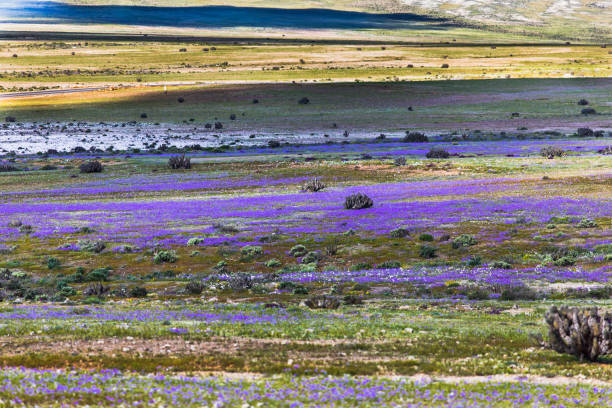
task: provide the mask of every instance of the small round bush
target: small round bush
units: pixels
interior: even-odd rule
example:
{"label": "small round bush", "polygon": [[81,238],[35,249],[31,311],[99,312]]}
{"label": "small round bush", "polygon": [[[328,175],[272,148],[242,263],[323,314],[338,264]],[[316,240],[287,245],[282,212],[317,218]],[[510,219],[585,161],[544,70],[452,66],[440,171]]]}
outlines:
{"label": "small round bush", "polygon": [[83,251],[97,253],[101,253],[106,247],[105,243],[103,241],[97,240],[97,241],[86,239],[88,240],[80,240],[78,243],[79,248]]}
{"label": "small round bush", "polygon": [[299,244],[292,247],[289,252],[291,256],[297,257],[304,256],[307,252],[307,251],[304,245]]}
{"label": "small round bush", "polygon": [[447,151],[443,149],[437,148],[432,148],[426,155],[427,158],[434,159],[446,159],[450,157],[450,153]]}
{"label": "small round bush", "polygon": [[454,239],[452,242],[452,247],[455,249],[476,245],[479,242],[473,236],[466,234],[462,234]]}
{"label": "small round bush", "polygon": [[419,236],[419,240],[422,241],[429,242],[433,242],[434,240],[434,236],[428,233],[424,233]]}
{"label": "small round bush", "polygon": [[425,135],[423,133],[417,132],[413,132],[407,131],[405,137],[403,138],[403,142],[408,143],[425,143],[429,142],[429,138]]}
{"label": "small round bush", "polygon": [[79,167],[80,173],[99,173],[103,171],[103,167],[101,163],[99,161],[93,160],[95,161],[91,161],[81,164]]}
{"label": "small round bush", "polygon": [[310,251],[312,252],[308,252],[302,259],[301,262],[305,264],[314,263],[319,261],[321,257],[319,252],[315,251]]}
{"label": "small round bush", "polygon": [[194,238],[190,238],[187,243],[187,246],[196,246],[201,244],[204,242],[204,238],[198,237],[192,237]]}
{"label": "small round bush", "polygon": [[355,193],[357,194],[352,194],[345,198],[344,209],[362,209],[371,208],[373,205],[373,200],[366,195],[361,193]]}
{"label": "small round bush", "polygon": [[595,109],[593,108],[585,108],[581,110],[581,114],[584,115],[595,115],[597,113]]}
{"label": "small round bush", "polygon": [[49,257],[47,260],[47,266],[49,270],[57,269],[61,267],[61,263],[60,260],[54,257]]}
{"label": "small round bush", "polygon": [[205,287],[205,286],[202,282],[196,281],[191,281],[186,284],[185,288],[185,292],[192,295],[200,295],[203,291]]}
{"label": "small round bush", "polygon": [[157,264],[166,263],[173,263],[177,261],[178,260],[178,256],[176,255],[175,251],[169,250],[162,250],[157,252],[156,252],[153,259],[153,262]]}
{"label": "small round bush", "polygon": [[598,226],[598,224],[594,221],[592,219],[584,218],[582,219],[581,219],[577,225],[580,228],[597,228]]}
{"label": "small round bush", "polygon": [[251,260],[256,258],[262,255],[263,254],[263,250],[261,246],[257,246],[247,245],[248,246],[244,246],[241,250],[241,255],[243,260]]}
{"label": "small round bush", "polygon": [[390,236],[393,238],[402,238],[406,237],[410,235],[410,233],[408,229],[401,227],[399,227],[390,231]]}
{"label": "small round bush", "polygon": [[435,258],[436,256],[437,248],[434,247],[429,245],[421,245],[419,249],[419,256],[422,258],[428,259]]}
{"label": "small round bush", "polygon": [[129,292],[129,296],[135,298],[139,298],[146,297],[148,294],[148,290],[144,287],[135,286],[135,287],[130,288]]}
{"label": "small round bush", "polygon": [[265,266],[270,268],[274,268],[282,266],[282,263],[277,259],[274,258],[269,260],[265,263]]}

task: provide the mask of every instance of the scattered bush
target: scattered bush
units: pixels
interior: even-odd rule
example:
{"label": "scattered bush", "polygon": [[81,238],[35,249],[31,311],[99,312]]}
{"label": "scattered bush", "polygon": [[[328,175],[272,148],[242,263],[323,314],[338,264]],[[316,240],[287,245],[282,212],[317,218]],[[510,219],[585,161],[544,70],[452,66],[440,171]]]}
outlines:
{"label": "scattered bush", "polygon": [[263,250],[261,246],[256,246],[248,245],[241,248],[241,259],[244,261],[249,261],[254,259],[262,255],[263,254]]}
{"label": "scattered bush", "polygon": [[142,298],[147,296],[148,295],[148,291],[145,287],[135,286],[130,288],[128,293],[129,297],[138,298]]}
{"label": "scattered bush", "polygon": [[540,155],[548,159],[552,159],[556,157],[562,157],[566,154],[565,150],[555,146],[546,146],[548,147],[543,147],[540,151]]}
{"label": "scattered bush", "polygon": [[187,246],[196,246],[201,244],[204,242],[204,238],[198,237],[192,237],[194,238],[190,238],[187,243]]}
{"label": "scattered bush", "polygon": [[578,128],[577,131],[577,135],[580,137],[590,137],[594,136],[594,132],[592,129],[588,128]]}
{"label": "scattered bush", "polygon": [[466,291],[466,295],[467,299],[472,300],[488,300],[490,296],[490,294],[486,289],[477,287],[475,288],[470,288]]}
{"label": "scattered bush", "polygon": [[240,231],[237,227],[228,224],[218,223],[213,225],[213,228],[221,232],[226,233],[236,233]]}
{"label": "scattered bush", "polygon": [[177,255],[176,255],[175,251],[171,250],[160,250],[154,254],[153,262],[157,264],[166,263],[173,263],[177,261],[178,259]]}
{"label": "scattered bush", "polygon": [[373,200],[366,195],[361,193],[355,193],[357,194],[352,194],[345,198],[344,209],[362,209],[371,208],[373,205]]}
{"label": "scattered bush", "polygon": [[401,227],[399,227],[390,231],[390,236],[393,238],[402,238],[406,237],[410,235],[410,233],[408,229]]}
{"label": "scattered bush", "polygon": [[80,173],[99,173],[103,171],[103,167],[101,163],[99,161],[93,160],[95,161],[91,161],[81,164],[79,167]]}
{"label": "scattered bush", "polygon": [[191,165],[190,158],[185,157],[185,154],[184,154],[180,156],[171,156],[168,160],[168,167],[171,169],[190,169]]}
{"label": "scattered bush", "polygon": [[9,163],[1,163],[0,161],[0,172],[10,172],[19,171],[19,169],[15,166]]}
{"label": "scattered bush", "polygon": [[191,281],[186,284],[185,288],[185,292],[192,295],[200,295],[203,291],[205,289],[205,285],[201,282],[197,281]]}
{"label": "scattered bush", "polygon": [[528,300],[533,300],[537,299],[537,292],[530,288],[526,286],[520,285],[510,286],[504,289],[501,294],[500,299],[505,301]]}
{"label": "scattered bush", "polygon": [[394,165],[398,167],[405,166],[407,162],[406,158],[404,157],[399,157],[394,160]]}
{"label": "scattered bush", "polygon": [[107,292],[108,292],[109,288],[105,286],[100,282],[96,282],[89,284],[83,291],[83,295],[86,296],[95,296],[99,297],[103,295]]}
{"label": "scattered bush", "polygon": [[301,260],[301,263],[305,264],[314,263],[318,262],[321,258],[321,256],[319,252],[315,251],[310,251],[312,252],[308,252]]}
{"label": "scattered bush", "polygon": [[347,305],[361,305],[363,304],[363,300],[359,297],[354,295],[349,295],[351,294],[344,296],[343,301],[344,304]]}
{"label": "scattered bush", "polygon": [[301,98],[298,102],[298,104],[305,105],[309,104],[310,102],[309,98],[305,97]]}
{"label": "scattered bush", "polygon": [[281,146],[281,143],[277,140],[273,139],[268,141],[268,147],[271,148],[277,148]]}
{"label": "scattered bush", "polygon": [[376,266],[379,269],[397,269],[401,267],[401,263],[397,261],[386,261]]}
{"label": "scattered bush", "polygon": [[612,146],[607,146],[602,149],[599,149],[597,152],[597,153],[607,155],[612,154]]}
{"label": "scattered bush", "polygon": [[250,275],[245,273],[239,273],[231,276],[228,281],[229,287],[233,290],[238,291],[249,290],[252,286],[252,279]]}
{"label": "scattered bush", "polygon": [[58,168],[57,166],[48,164],[39,168],[39,170],[44,171],[48,171],[57,170]]}
{"label": "scattered bush", "polygon": [[578,222],[577,227],[582,228],[596,228],[599,226],[598,225],[594,220],[586,218],[583,218]]}
{"label": "scattered bush", "polygon": [[593,108],[585,108],[581,110],[581,114],[584,115],[595,115],[597,113],[595,109]]}
{"label": "scattered bush", "polygon": [[78,243],[79,248],[83,251],[89,252],[98,253],[102,252],[106,247],[105,243],[103,241],[99,240],[96,241],[92,240],[79,240]]}
{"label": "scattered bush", "polygon": [[29,234],[34,231],[32,226],[27,224],[22,224],[24,225],[20,225],[18,230],[19,230],[20,233]]}
{"label": "scattered bush", "polygon": [[511,269],[512,267],[513,266],[509,263],[505,261],[495,261],[490,265],[494,268],[501,269]]}
{"label": "scattered bush", "polygon": [[447,151],[443,149],[439,148],[432,148],[426,155],[427,158],[434,159],[446,159],[450,157],[450,153]]}
{"label": "scattered bush", "polygon": [[561,353],[574,355],[582,361],[596,361],[600,355],[606,355],[612,353],[612,315],[608,312],[601,311],[597,308],[582,309],[565,307],[558,308],[554,305],[546,314],[545,318],[549,328],[549,348]]}
{"label": "scattered bush", "polygon": [[292,247],[289,252],[291,256],[298,257],[304,256],[307,252],[307,251],[304,245],[299,244]]}
{"label": "scattered bush", "polygon": [[425,143],[429,142],[429,138],[425,135],[423,133],[406,131],[406,134],[403,139],[403,142],[408,143]]}
{"label": "scattered bush", "polygon": [[452,247],[455,249],[476,245],[479,242],[473,236],[466,234],[462,234],[454,239],[452,242]]}
{"label": "scattered bush", "polygon": [[274,258],[269,260],[265,263],[266,268],[267,267],[272,268],[276,268],[282,266],[282,263],[277,259]]}
{"label": "scattered bush", "polygon": [[428,233],[422,233],[424,234],[420,234],[419,239],[420,241],[429,242],[433,242],[434,240],[434,236]]}
{"label": "scattered bush", "polygon": [[357,271],[373,269],[372,265],[366,262],[360,262],[350,267],[350,271]]}
{"label": "scattered bush", "polygon": [[581,106],[585,106],[589,104],[588,100],[584,99],[580,99],[578,102],[578,105]]}
{"label": "scattered bush", "polygon": [[6,116],[5,118],[5,122],[10,123],[12,123],[16,122],[16,118],[13,116]]}
{"label": "scattered bush", "polygon": [[97,268],[88,273],[83,279],[85,281],[95,282],[96,281],[107,281],[109,280],[109,276],[111,269],[109,268]]}
{"label": "scattered bush", "polygon": [[303,193],[304,192],[317,192],[322,190],[326,188],[326,185],[317,178],[314,178],[306,182],[302,188]]}
{"label": "scattered bush", "polygon": [[335,297],[323,295],[315,296],[308,299],[304,302],[306,306],[312,309],[336,309],[340,306],[341,302]]}
{"label": "scattered bush", "polygon": [[481,265],[482,263],[482,258],[479,256],[472,256],[467,259],[466,264],[469,267],[476,267]]}
{"label": "scattered bush", "polygon": [[435,258],[436,256],[437,248],[429,245],[421,245],[419,249],[419,256],[422,258],[428,259]]}
{"label": "scattered bush", "polygon": [[49,257],[46,262],[48,269],[52,270],[57,269],[61,268],[61,264],[60,260],[54,257]]}

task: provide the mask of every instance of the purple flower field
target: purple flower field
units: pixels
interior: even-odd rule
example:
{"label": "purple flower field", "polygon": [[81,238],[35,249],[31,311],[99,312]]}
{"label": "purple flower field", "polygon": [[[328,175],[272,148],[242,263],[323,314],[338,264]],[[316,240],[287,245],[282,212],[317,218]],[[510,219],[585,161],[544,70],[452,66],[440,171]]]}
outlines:
{"label": "purple flower field", "polygon": [[176,376],[160,374],[147,376],[110,370],[95,372],[52,370],[37,370],[21,368],[7,368],[1,374],[0,396],[15,406],[28,406],[33,403],[52,399],[65,406],[92,404],[99,406],[180,406],[193,407],[198,406],[229,407],[251,405],[282,407],[333,407],[350,405],[356,407],[420,407],[425,406],[448,407],[594,407],[609,406],[612,388],[574,385],[560,386],[531,384],[523,381],[513,383],[489,382],[470,384],[449,384],[400,378],[396,379],[380,379],[321,376],[307,377],[285,377],[281,376],[265,379],[231,379]]}
{"label": "purple flower field", "polygon": [[[16,220],[36,226],[30,235],[39,239],[60,238],[75,232],[82,226],[88,226],[96,231],[95,237],[106,241],[127,243],[142,247],[154,245],[184,245],[191,236],[203,235],[205,246],[225,242],[250,242],[275,231],[296,237],[307,234],[328,235],[352,230],[373,235],[384,235],[398,226],[425,228],[468,222],[510,223],[519,216],[526,217],[536,222],[544,222],[553,216],[570,216],[580,218],[597,218],[612,214],[612,204],[607,200],[554,197],[523,197],[513,192],[528,193],[520,180],[499,179],[400,183],[339,187],[318,193],[297,193],[293,191],[269,193],[244,193],[227,198],[221,197],[147,200],[118,198],[111,200],[94,201],[90,198],[101,192],[126,192],[129,188],[130,179],[105,187],[87,187],[46,191],[44,199],[20,199],[20,195],[11,195],[9,200],[0,204],[1,241],[18,239],[21,234],[17,228],[6,227],[10,221]],[[344,210],[341,205],[346,195],[357,192],[368,194],[376,203],[373,208],[355,212]],[[164,189],[207,189],[211,181],[198,182],[183,185],[170,182],[145,184],[136,187],[136,191],[160,191]],[[241,232],[232,236],[219,235],[212,226],[220,221],[235,224]],[[270,185],[284,185],[298,183],[302,178],[270,183],[266,179],[248,183],[264,188]],[[64,202],[60,201],[64,194],[76,194],[84,200]],[[497,193],[506,193],[505,198],[493,198]],[[214,181],[218,185],[236,186],[235,182],[224,184]],[[538,185],[531,185],[534,195]]]}

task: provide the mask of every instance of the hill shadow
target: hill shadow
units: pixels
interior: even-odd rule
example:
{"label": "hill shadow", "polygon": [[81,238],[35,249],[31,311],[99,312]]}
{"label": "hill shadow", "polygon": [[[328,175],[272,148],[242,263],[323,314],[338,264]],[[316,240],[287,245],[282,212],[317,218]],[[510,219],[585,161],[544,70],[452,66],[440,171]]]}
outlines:
{"label": "hill shadow", "polygon": [[394,14],[382,14],[324,9],[291,9],[223,6],[179,7],[109,6],[91,6],[73,5],[50,1],[9,1],[0,3],[0,23],[42,23],[46,22],[80,24],[105,24],[208,28],[259,27],[298,29],[409,29],[417,27],[421,28],[442,29],[452,25],[450,21],[408,13]]}

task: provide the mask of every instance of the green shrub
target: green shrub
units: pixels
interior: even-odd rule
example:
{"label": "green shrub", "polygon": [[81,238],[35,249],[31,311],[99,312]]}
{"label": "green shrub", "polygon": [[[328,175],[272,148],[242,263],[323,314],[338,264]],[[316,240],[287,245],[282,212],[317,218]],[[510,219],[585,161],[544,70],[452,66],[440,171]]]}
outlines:
{"label": "green shrub", "polygon": [[433,242],[434,240],[434,236],[428,233],[424,233],[419,235],[419,239],[420,241],[429,242]]}
{"label": "green shrub", "polygon": [[60,295],[66,297],[75,296],[77,293],[75,289],[71,287],[66,285],[67,286],[63,286],[60,290]]}
{"label": "green shrub", "polygon": [[269,260],[264,265],[270,268],[274,268],[282,266],[282,263],[278,260],[274,258]]}
{"label": "green shrub", "polygon": [[154,254],[153,262],[157,264],[166,263],[173,263],[177,261],[178,260],[178,256],[176,255],[175,251],[171,250],[160,250]]}
{"label": "green shrub", "polygon": [[582,228],[594,228],[598,227],[597,223],[596,222],[592,220],[587,218],[583,218],[578,222],[577,227]]}
{"label": "green shrub", "polygon": [[249,261],[254,259],[262,255],[263,254],[263,250],[261,246],[254,246],[248,245],[241,248],[241,259],[244,261]]}
{"label": "green shrub", "polygon": [[357,271],[373,269],[372,265],[368,263],[362,262],[352,266],[350,269],[350,271]]}
{"label": "green shrub", "polygon": [[60,260],[54,257],[49,257],[46,262],[48,269],[52,270],[57,269],[61,268],[61,264]]}
{"label": "green shrub", "polygon": [[466,262],[466,265],[470,267],[476,267],[481,265],[482,263],[482,258],[479,256],[472,256],[468,258]]}
{"label": "green shrub", "polygon": [[298,285],[293,289],[292,294],[297,295],[306,295],[308,294],[308,290],[306,287],[301,285]]}
{"label": "green shrub", "polygon": [[189,294],[194,295],[200,295],[203,291],[205,287],[205,286],[202,282],[196,281],[191,281],[187,283],[185,287],[185,291]]}
{"label": "green shrub", "polygon": [[146,297],[148,294],[148,290],[144,287],[134,286],[136,287],[131,287],[128,293],[130,297],[137,298]]}
{"label": "green shrub", "polygon": [[390,231],[390,236],[393,238],[403,238],[407,236],[409,236],[410,233],[408,229],[401,227],[400,227]]}
{"label": "green shrub", "polygon": [[386,261],[382,263],[378,265],[377,264],[377,268],[382,269],[397,269],[401,267],[401,263],[397,261]]}
{"label": "green shrub", "polygon": [[428,259],[435,258],[436,256],[437,248],[429,245],[420,245],[419,252],[419,256],[422,258]]}
{"label": "green shrub", "polygon": [[204,242],[204,238],[198,237],[192,237],[194,238],[190,238],[187,243],[187,246],[196,246],[201,244]]}
{"label": "green shrub", "polygon": [[292,247],[289,252],[291,256],[298,257],[304,256],[307,252],[307,251],[304,245],[299,244]]}
{"label": "green shrub", "polygon": [[310,251],[312,252],[308,252],[302,259],[301,262],[305,264],[315,263],[319,261],[321,257],[318,251]]}
{"label": "green shrub", "polygon": [[570,224],[574,222],[573,218],[569,216],[553,216],[548,220],[548,224]]}
{"label": "green shrub", "polygon": [[511,269],[512,267],[513,266],[509,263],[505,261],[495,261],[490,265],[494,268],[503,269]]}
{"label": "green shrub", "polygon": [[570,266],[574,265],[576,261],[574,257],[568,256],[564,256],[554,260],[553,263],[556,266]]}
{"label": "green shrub", "polygon": [[488,300],[490,296],[490,293],[486,290],[482,288],[471,288],[466,291],[466,295],[467,299],[474,300]]}
{"label": "green shrub", "polygon": [[452,242],[452,247],[455,249],[476,245],[479,242],[473,236],[466,234],[462,234],[454,239]]}
{"label": "green shrub", "polygon": [[108,281],[110,272],[112,270],[109,268],[97,268],[99,269],[95,269],[88,273],[85,277],[85,281]]}
{"label": "green shrub", "polygon": [[79,240],[78,243],[79,248],[83,251],[95,253],[99,253],[103,251],[106,247],[105,243],[99,240],[96,241],[87,239],[88,240]]}

